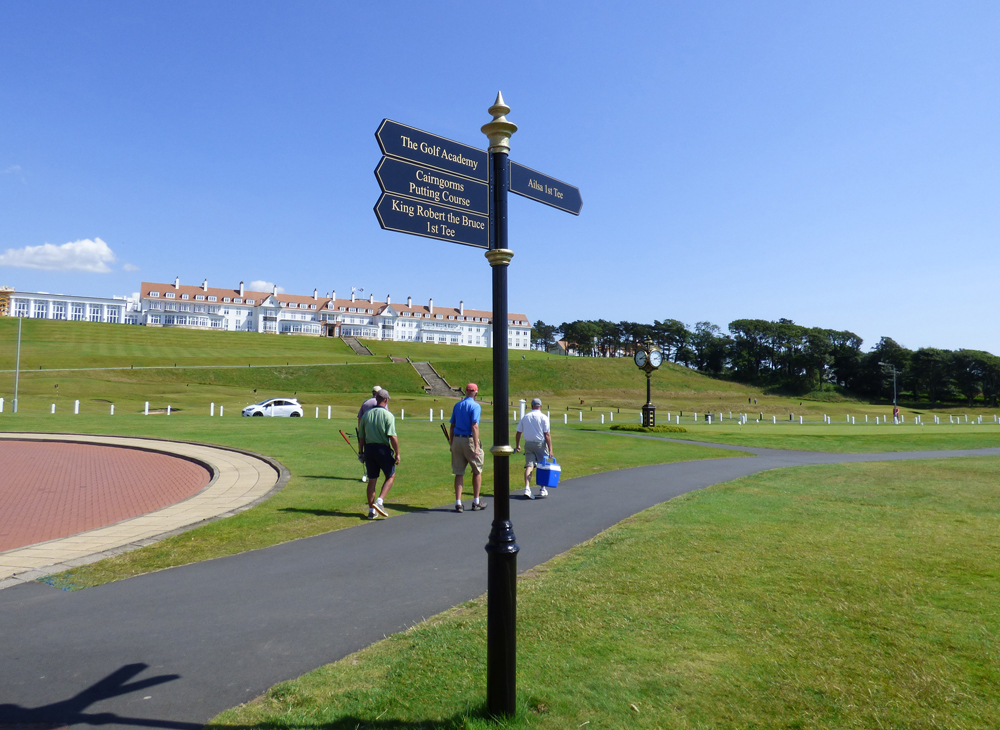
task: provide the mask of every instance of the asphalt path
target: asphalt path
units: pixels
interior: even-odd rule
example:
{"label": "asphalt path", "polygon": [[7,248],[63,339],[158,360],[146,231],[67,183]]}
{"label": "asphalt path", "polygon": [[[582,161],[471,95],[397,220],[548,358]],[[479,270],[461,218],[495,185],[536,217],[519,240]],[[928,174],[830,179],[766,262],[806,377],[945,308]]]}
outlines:
{"label": "asphalt path", "polygon": [[[454,513],[449,506],[420,511],[251,552],[166,570],[76,592],[63,592],[37,582],[0,591],[0,724],[198,729],[218,712],[252,699],[272,685],[332,662],[486,591],[486,542],[493,516],[492,504],[485,512]],[[692,461],[615,471],[568,480],[543,500],[529,501],[514,493],[510,509],[519,547],[518,568],[523,573],[640,511],[689,491],[770,469],[805,465],[1000,455],[1000,448],[872,454],[832,454],[700,444],[706,446],[753,453],[755,457]]]}

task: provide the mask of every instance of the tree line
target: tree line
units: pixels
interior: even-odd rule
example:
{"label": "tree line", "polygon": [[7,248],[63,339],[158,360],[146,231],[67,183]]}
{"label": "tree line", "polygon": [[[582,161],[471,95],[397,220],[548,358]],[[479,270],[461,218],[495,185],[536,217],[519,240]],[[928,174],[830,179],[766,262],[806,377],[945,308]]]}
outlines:
{"label": "tree line", "polygon": [[631,357],[639,347],[649,341],[663,352],[664,358],[713,376],[799,394],[836,387],[876,400],[892,400],[894,372],[897,397],[905,392],[912,401],[927,401],[933,404],[959,400],[996,406],[1000,397],[1000,358],[988,352],[962,349],[953,351],[934,348],[908,349],[885,336],[867,353],[862,352],[862,338],[852,332],[800,326],[785,318],[777,321],[742,319],[729,323],[727,332],[709,322],[698,322],[692,328],[672,318],[650,324],[599,320],[579,320],[551,326],[540,320],[533,325],[531,334],[533,348],[548,350],[560,339],[579,355],[595,357]]}

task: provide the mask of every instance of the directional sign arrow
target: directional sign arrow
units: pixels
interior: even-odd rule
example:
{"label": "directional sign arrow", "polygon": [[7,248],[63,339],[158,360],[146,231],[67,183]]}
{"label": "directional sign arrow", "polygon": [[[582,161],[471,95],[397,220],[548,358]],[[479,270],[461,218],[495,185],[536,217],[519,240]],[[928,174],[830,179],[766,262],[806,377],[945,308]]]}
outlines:
{"label": "directional sign arrow", "polygon": [[460,210],[485,215],[489,215],[489,189],[488,185],[422,165],[417,165],[390,157],[383,157],[374,172],[383,192],[404,196],[425,202],[447,206]]}
{"label": "directional sign arrow", "polygon": [[489,217],[463,212],[454,209],[422,202],[388,193],[382,193],[374,209],[381,228],[388,230],[447,241],[487,249],[489,246]]}
{"label": "directional sign arrow", "polygon": [[375,135],[383,154],[422,165],[432,166],[438,169],[472,178],[481,182],[487,183],[489,179],[488,166],[488,155],[486,151],[386,119],[384,119],[376,131]]}
{"label": "directional sign arrow", "polygon": [[578,188],[519,164],[511,161],[509,191],[579,216],[582,205],[582,198]]}

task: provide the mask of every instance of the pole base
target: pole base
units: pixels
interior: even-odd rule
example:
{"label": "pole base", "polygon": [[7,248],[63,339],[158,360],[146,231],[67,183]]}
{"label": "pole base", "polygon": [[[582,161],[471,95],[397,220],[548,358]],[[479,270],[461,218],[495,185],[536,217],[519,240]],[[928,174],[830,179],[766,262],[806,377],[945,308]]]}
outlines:
{"label": "pole base", "polygon": [[642,406],[642,425],[645,427],[651,427],[655,426],[655,406],[649,403]]}

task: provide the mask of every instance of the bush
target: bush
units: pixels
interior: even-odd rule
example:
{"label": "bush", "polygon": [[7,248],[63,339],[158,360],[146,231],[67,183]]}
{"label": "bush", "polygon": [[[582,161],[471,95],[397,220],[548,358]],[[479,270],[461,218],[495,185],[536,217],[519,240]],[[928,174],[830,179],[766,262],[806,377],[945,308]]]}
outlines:
{"label": "bush", "polygon": [[681,426],[667,425],[658,425],[651,427],[646,427],[636,424],[616,424],[611,426],[611,430],[646,433],[686,433],[687,429]]}

